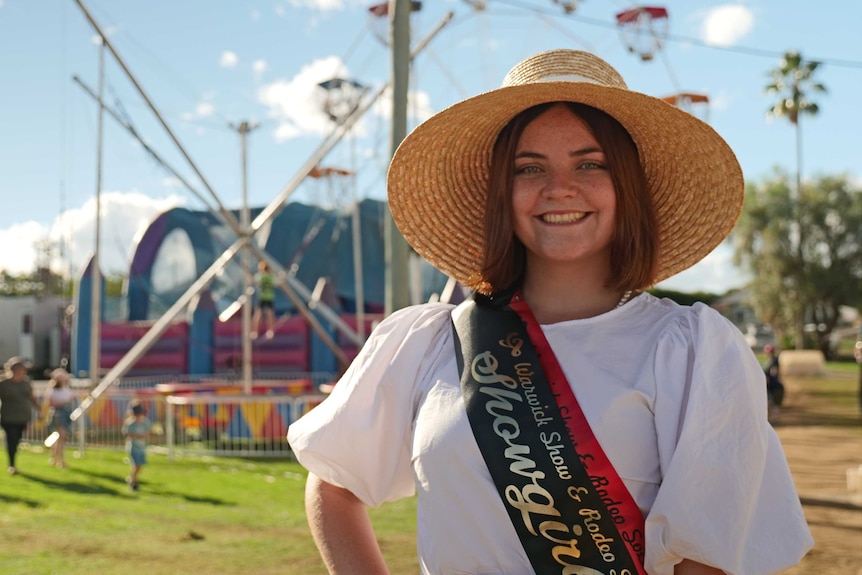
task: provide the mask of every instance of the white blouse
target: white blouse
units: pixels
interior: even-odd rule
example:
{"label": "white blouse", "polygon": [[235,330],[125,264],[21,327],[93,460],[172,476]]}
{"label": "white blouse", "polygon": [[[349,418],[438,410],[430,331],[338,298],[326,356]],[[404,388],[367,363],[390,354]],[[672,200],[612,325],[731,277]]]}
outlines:
{"label": "white blouse", "polygon": [[71,403],[75,398],[75,394],[72,389],[65,387],[58,387],[56,388],[52,387],[47,390],[46,397],[51,407],[57,407],[64,406]]}
{"label": "white blouse", "polygon": [[[672,575],[674,565],[686,558],[739,575],[773,574],[797,563],[813,544],[779,440],[766,419],[765,376],[738,329],[703,303],[687,307],[643,293],[620,308],[596,317],[541,326],[595,435],[646,518],[646,571],[651,575]],[[450,304],[423,304],[395,312],[374,330],[361,352],[326,400],[288,428],[288,439],[300,463],[325,481],[348,489],[370,507],[417,493],[417,545],[422,574],[519,575],[534,573],[478,449],[464,409],[453,345]]]}

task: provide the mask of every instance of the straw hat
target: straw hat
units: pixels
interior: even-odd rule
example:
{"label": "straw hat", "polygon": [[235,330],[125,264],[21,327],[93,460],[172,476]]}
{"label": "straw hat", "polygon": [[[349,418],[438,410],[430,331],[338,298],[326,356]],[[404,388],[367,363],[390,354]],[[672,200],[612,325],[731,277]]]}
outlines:
{"label": "straw hat", "polygon": [[504,126],[520,112],[544,102],[567,101],[582,103],[609,113],[626,129],[636,143],[654,204],[659,230],[659,260],[655,282],[661,281],[695,264],[713,250],[731,231],[741,211],[745,183],[738,161],[729,146],[710,126],[686,112],[659,99],[629,90],[619,73],[603,60],[584,51],[554,50],[537,54],[516,65],[507,75],[501,88],[464,100],[434,115],[410,133],[398,148],[388,172],[388,200],[393,219],[408,243],[432,265],[465,284],[474,284],[481,269],[483,252],[483,225],[490,161],[495,140]]}

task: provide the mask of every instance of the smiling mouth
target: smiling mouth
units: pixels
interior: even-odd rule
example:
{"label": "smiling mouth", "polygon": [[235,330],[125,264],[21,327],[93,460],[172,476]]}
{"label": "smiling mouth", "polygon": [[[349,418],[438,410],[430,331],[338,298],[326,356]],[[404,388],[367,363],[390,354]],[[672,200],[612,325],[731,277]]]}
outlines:
{"label": "smiling mouth", "polygon": [[557,224],[572,223],[584,219],[589,214],[585,212],[571,212],[569,213],[557,213],[543,214],[541,217],[541,221],[548,223]]}

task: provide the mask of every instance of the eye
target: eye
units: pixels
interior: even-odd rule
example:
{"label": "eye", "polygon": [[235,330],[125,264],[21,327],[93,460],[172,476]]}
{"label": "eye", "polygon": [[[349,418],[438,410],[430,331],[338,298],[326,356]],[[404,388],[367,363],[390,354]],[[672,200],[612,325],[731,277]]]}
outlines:
{"label": "eye", "polygon": [[515,166],[514,173],[516,175],[541,173],[541,168],[534,164],[525,164],[527,165]]}
{"label": "eye", "polygon": [[603,163],[596,161],[591,160],[587,160],[578,165],[578,169],[590,170],[599,169],[604,169],[607,167]]}

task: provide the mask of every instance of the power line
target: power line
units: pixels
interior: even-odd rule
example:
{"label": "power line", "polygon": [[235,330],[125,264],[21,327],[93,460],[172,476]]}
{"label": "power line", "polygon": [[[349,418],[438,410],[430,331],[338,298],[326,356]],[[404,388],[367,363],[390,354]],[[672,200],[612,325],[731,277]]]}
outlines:
{"label": "power line", "polygon": [[[667,41],[686,43],[705,48],[760,57],[765,57],[774,59],[783,57],[785,52],[773,50],[749,47],[740,45],[726,46],[711,44],[698,38],[684,36],[669,33],[666,37]],[[550,10],[537,6],[530,5],[520,0],[496,0],[495,3],[503,4],[542,15],[569,19],[593,26],[614,29],[618,28],[614,22],[578,15],[577,12],[571,13],[564,13]],[[849,68],[862,68],[862,61],[833,58],[823,58],[806,55],[806,60],[819,62],[826,65]]]}
{"label": "power line", "polygon": [[[699,39],[676,35],[668,34],[667,39],[673,41],[690,43],[702,47],[724,51],[733,52],[760,57],[779,58],[784,57],[785,51],[778,51],[742,46],[722,46],[711,44]],[[862,68],[862,61],[842,60],[844,59],[810,57],[806,55],[806,60],[811,61],[816,61],[822,64],[839,67],[856,68]]]}

